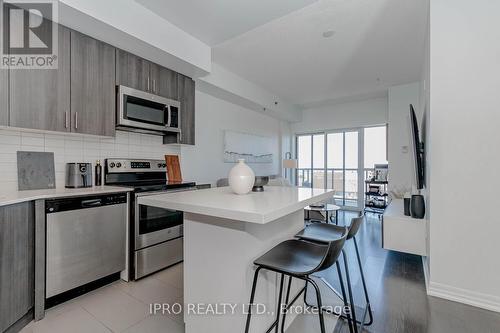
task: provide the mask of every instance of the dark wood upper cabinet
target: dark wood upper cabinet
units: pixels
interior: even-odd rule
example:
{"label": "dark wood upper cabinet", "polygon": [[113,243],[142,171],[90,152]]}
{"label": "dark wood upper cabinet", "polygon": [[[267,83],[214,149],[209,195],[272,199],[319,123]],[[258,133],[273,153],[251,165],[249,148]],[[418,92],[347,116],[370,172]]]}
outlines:
{"label": "dark wood upper cabinet", "polygon": [[7,329],[27,315],[34,304],[34,206],[33,202],[26,202],[22,203],[0,207],[0,332],[5,332]]}
{"label": "dark wood upper cabinet", "polygon": [[0,125],[63,132],[71,132],[113,137],[115,133],[116,95],[116,85],[122,85],[161,96],[181,102],[180,116],[181,134],[167,133],[164,143],[194,144],[194,81],[190,78],[164,67],[58,24],[58,69],[0,69]]}
{"label": "dark wood upper cabinet", "polygon": [[132,88],[144,91],[149,91],[151,87],[150,70],[150,62],[142,58],[122,50],[116,48],[116,85],[123,85]]}
{"label": "dark wood upper cabinet", "polygon": [[74,132],[107,136],[113,136],[115,132],[115,47],[75,31],[71,31],[71,99],[72,131]]}
{"label": "dark wood upper cabinet", "polygon": [[168,98],[176,100],[178,99],[178,83],[177,79],[178,75],[177,73],[167,68],[151,63],[151,71],[152,89],[152,93]]}
{"label": "dark wood upper cabinet", "polygon": [[179,90],[178,92],[179,100],[181,104],[181,128],[182,132],[180,138],[180,143],[190,145],[195,145],[195,81],[188,77],[183,75],[179,75],[178,82],[178,86]]}
{"label": "dark wood upper cabinet", "polygon": [[70,34],[70,30],[64,26],[58,25],[58,65],[57,69],[16,69],[10,70],[10,76],[9,80],[10,84],[10,126],[66,132],[70,131]]}
{"label": "dark wood upper cabinet", "polygon": [[177,73],[169,69],[144,59],[140,57],[125,51],[118,49],[116,51],[116,85],[122,85],[172,99],[177,99],[178,94],[177,83]]}
{"label": "dark wood upper cabinet", "polygon": [[178,99],[181,105],[180,109],[181,133],[169,133],[164,136],[163,142],[166,144],[178,144],[195,145],[195,81],[188,77],[178,73],[177,83],[178,82]]}

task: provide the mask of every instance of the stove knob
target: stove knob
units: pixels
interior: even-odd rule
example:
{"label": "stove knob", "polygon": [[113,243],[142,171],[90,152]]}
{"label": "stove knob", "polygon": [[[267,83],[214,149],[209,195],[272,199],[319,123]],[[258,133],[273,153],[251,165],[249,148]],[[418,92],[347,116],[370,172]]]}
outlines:
{"label": "stove knob", "polygon": [[116,163],[112,162],[108,165],[112,168],[116,165],[114,164]]}
{"label": "stove knob", "polygon": [[116,165],[117,168],[119,168],[123,165],[119,162],[117,162]]}
{"label": "stove knob", "polygon": [[163,164],[159,163],[157,164],[158,168],[161,168],[163,166],[161,165]]}
{"label": "stove knob", "polygon": [[163,162],[162,167],[166,167],[166,164],[164,163]]}

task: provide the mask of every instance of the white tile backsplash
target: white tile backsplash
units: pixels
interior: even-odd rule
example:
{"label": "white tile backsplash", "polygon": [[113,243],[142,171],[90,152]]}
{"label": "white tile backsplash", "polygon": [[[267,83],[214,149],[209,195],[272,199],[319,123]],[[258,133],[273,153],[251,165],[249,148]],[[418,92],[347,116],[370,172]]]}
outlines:
{"label": "white tile backsplash", "polygon": [[0,163],[10,163],[8,162],[14,163],[14,162],[16,159],[17,158],[15,153],[0,153]]}
{"label": "white tile backsplash", "polygon": [[0,143],[4,144],[15,145],[20,145],[21,143],[21,135],[19,134],[15,135],[15,133],[13,133],[6,131],[1,131],[0,134]]}
{"label": "white tile backsplash", "polygon": [[33,133],[21,133],[21,145],[26,146],[37,146],[44,147],[44,138],[43,134]]}
{"label": "white tile backsplash", "polygon": [[103,138],[91,136],[80,136],[72,134],[42,133],[34,133],[12,129],[0,129],[0,187],[5,191],[17,190],[17,151],[42,151],[54,153],[56,180],[56,187],[64,187],[65,163],[74,162],[89,162],[93,164],[99,159],[102,163],[105,158],[140,158],[163,159],[164,154],[175,154],[180,155],[180,147],[163,145],[161,137],[151,135],[117,131],[115,138]]}

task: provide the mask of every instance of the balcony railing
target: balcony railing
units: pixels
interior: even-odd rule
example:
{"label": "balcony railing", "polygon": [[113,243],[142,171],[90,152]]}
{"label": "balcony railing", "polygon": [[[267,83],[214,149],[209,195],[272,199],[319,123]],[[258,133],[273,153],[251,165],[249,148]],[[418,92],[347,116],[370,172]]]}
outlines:
{"label": "balcony railing", "polygon": [[[298,168],[296,171],[296,184],[301,187],[310,187],[325,188],[326,183],[326,188],[335,190],[334,198],[338,200],[345,200],[341,205],[347,205],[348,200],[351,207],[357,205],[358,197],[363,194],[358,192],[358,169],[354,168],[346,168],[344,173],[344,168]],[[363,180],[369,179],[368,178],[369,173],[375,170],[372,168],[363,168],[364,176]]]}

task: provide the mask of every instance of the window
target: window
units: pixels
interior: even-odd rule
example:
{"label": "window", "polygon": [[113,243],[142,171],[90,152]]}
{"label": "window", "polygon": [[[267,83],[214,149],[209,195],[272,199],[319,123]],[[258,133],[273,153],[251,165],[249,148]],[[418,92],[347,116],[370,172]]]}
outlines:
{"label": "window", "polygon": [[320,133],[301,135],[297,137],[297,151],[298,165],[296,178],[298,186],[305,187],[322,188],[335,189],[334,197],[337,204],[344,206],[359,206],[359,191],[358,186],[360,173],[358,169],[358,152],[359,130],[348,130],[329,133]]}
{"label": "window", "polygon": [[312,163],[312,138],[311,134],[306,136],[297,136],[297,157],[298,161],[297,176],[297,182],[296,182],[299,187],[312,187],[312,169],[311,171]]}
{"label": "window", "polygon": [[296,139],[296,150],[298,162],[298,167],[296,171],[296,184],[301,187],[308,187],[333,189],[335,201],[340,206],[362,208],[364,196],[364,182],[367,178],[369,172],[373,169],[375,164],[387,164],[386,147],[387,143],[386,132],[386,126],[333,131],[298,135]]}
{"label": "window", "polygon": [[297,156],[298,161],[297,184],[301,187],[315,187],[324,188],[324,140],[325,134],[311,134],[309,135],[302,135],[297,137],[297,152],[299,152]]}

